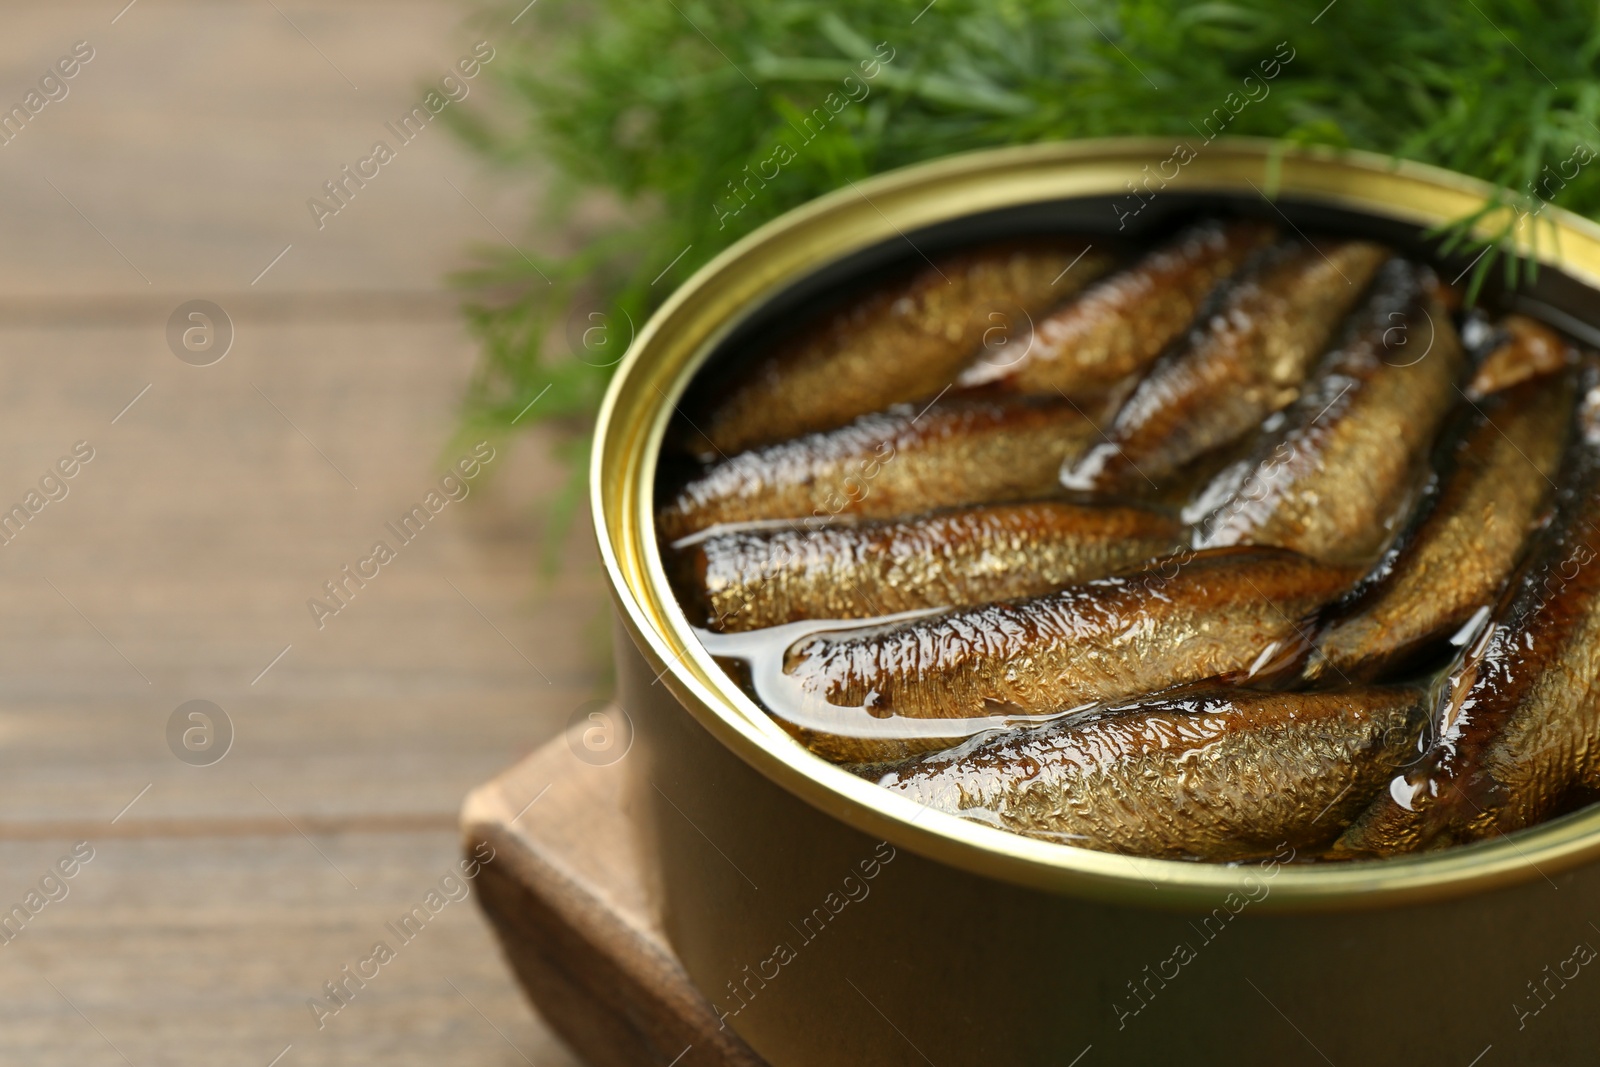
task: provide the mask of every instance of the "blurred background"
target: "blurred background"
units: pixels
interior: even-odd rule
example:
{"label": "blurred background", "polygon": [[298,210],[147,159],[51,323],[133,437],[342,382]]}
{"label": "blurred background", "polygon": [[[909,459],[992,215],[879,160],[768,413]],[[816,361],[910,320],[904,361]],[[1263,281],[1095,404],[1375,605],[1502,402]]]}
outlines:
{"label": "blurred background", "polygon": [[[76,841],[89,841],[94,857],[0,954],[0,1062],[40,1064],[263,1064],[316,1064],[571,1064],[524,1004],[472,899],[451,903],[320,1033],[305,1001],[359,960],[458,860],[461,797],[549,736],[604,684],[591,627],[606,603],[593,566],[543,572],[537,503],[563,484],[539,430],[495,443],[496,459],[321,630],[306,603],[382,538],[472,444],[452,442],[477,353],[445,276],[469,263],[474,244],[526,238],[537,170],[489,172],[450,132],[431,123],[319,230],[306,202],[361,158],[464,56],[485,38],[453,3],[178,3],[7,5],[0,40],[0,100],[16,105],[81,40],[94,55],[0,152],[7,239],[0,247],[0,329],[5,386],[0,398],[0,494],[9,509],[82,440],[94,456],[0,553],[0,902],[19,903]],[[232,347],[218,363],[197,367],[174,356],[166,326],[176,307],[198,298],[219,304],[233,324]],[[232,722],[232,749],[208,767],[183,763],[168,744],[168,722],[180,703],[214,701]],[[480,75],[455,107],[478,104],[492,89]],[[572,530],[568,558],[587,561],[585,532]]]}
{"label": "blurred background", "polygon": [[[0,907],[23,901],[51,876],[25,930],[0,944],[0,1060],[25,1064],[576,1063],[525,1004],[472,900],[453,902],[320,1031],[307,1006],[453,867],[462,796],[560,732],[575,709],[607,695],[605,595],[581,507],[586,422],[633,333],[673,287],[729,243],[795,204],[887,168],[984,145],[1132,133],[1194,138],[1201,129],[1392,153],[1481,175],[1533,226],[1545,202],[1600,211],[1600,171],[1558,169],[1600,142],[1599,28],[1592,6],[1512,2],[1090,3],[873,0],[864,4],[534,0],[479,8],[452,2],[79,0],[6,5],[0,41],[0,186],[8,223],[0,254],[0,514],[21,506],[0,559]],[[494,455],[365,585],[345,578],[462,456]],[[1194,101],[1228,101],[1264,55],[1280,57],[1280,74],[1219,116]],[[93,854],[65,884],[49,874],[78,841]],[[93,456],[65,481],[51,474],[71,454]]]}

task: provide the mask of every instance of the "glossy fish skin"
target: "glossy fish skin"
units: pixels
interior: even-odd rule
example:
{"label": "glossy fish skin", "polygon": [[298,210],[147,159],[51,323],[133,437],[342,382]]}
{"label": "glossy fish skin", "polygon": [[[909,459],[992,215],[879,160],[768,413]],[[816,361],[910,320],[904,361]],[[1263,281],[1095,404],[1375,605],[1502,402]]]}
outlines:
{"label": "glossy fish skin", "polygon": [[1579,428],[1559,473],[1556,514],[1540,539],[1513,592],[1496,613],[1493,626],[1463,654],[1439,690],[1433,711],[1430,747],[1405,775],[1396,778],[1337,844],[1338,852],[1384,855],[1482,840],[1518,830],[1557,813],[1576,790],[1592,790],[1600,781],[1600,566],[1593,565],[1600,548],[1600,393],[1590,373]]}
{"label": "glossy fish skin", "polygon": [[1556,372],[1576,361],[1576,352],[1568,342],[1553,330],[1541,323],[1525,316],[1514,314],[1505,317],[1495,329],[1503,338],[1480,362],[1467,389],[1468,396],[1478,399],[1509,388],[1527,379]]}
{"label": "glossy fish skin", "polygon": [[853,524],[838,523],[808,532],[797,528],[719,532],[680,549],[674,556],[683,578],[677,586],[694,624],[720,632],[739,632],[807,619],[846,619],[888,615],[918,609],[962,606],[1045,593],[1063,586],[1115,573],[1178,549],[1184,529],[1174,518],[1144,508],[1080,505],[1056,500],[970,507],[902,520]]}
{"label": "glossy fish skin", "polygon": [[[1049,714],[1219,677],[1240,676],[1295,649],[1304,638],[1300,620],[1347,589],[1359,574],[1352,569],[1326,566],[1282,550],[1250,548],[1175,556],[1138,573],[1092,581],[1039,597],[985,605],[885,626],[820,633],[796,642],[784,656],[783,673],[798,703],[866,708],[873,716],[927,719]],[[858,762],[881,757],[862,753]]]}
{"label": "glossy fish skin", "polygon": [[828,519],[838,515],[888,519],[946,507],[1037,497],[1056,488],[1061,461],[1080,452],[1095,433],[1092,424],[1071,404],[1062,400],[973,400],[946,400],[923,409],[908,404],[863,417],[842,428],[735,455],[692,479],[657,511],[657,527],[664,539],[676,540],[718,524],[782,518]]}
{"label": "glossy fish skin", "polygon": [[1087,848],[1143,856],[1228,861],[1269,854],[1285,843],[1302,852],[1327,845],[1408,756],[1425,722],[1424,690],[1409,685],[1301,693],[1268,693],[1236,689],[1213,690],[1119,708],[1084,724],[1063,723],[975,739],[956,749],[919,758],[883,777],[879,784],[937,810],[974,817],[1024,835]]}
{"label": "glossy fish skin", "polygon": [[1185,464],[1256,429],[1264,418],[1291,403],[1340,322],[1364,292],[1373,275],[1391,254],[1381,246],[1361,241],[1339,241],[1320,249],[1300,241],[1285,241],[1260,256],[1227,291],[1214,312],[1193,327],[1185,341],[1159,359],[1119,411],[1100,442],[1062,480],[1070,489],[1117,494],[1140,493],[1175,476]]}
{"label": "glossy fish skin", "polygon": [[1207,222],[1190,227],[1128,268],[1088,288],[1081,296],[1036,322],[1023,356],[1003,366],[996,361],[973,363],[958,379],[962,388],[989,385],[1020,393],[1082,397],[1097,395],[1148,364],[1189,326],[1215,287],[1276,236],[1275,229],[1264,224],[1246,221],[1229,223]]}
{"label": "glossy fish skin", "polygon": [[1330,563],[1371,564],[1390,538],[1402,508],[1419,484],[1433,440],[1460,393],[1465,358],[1430,271],[1397,258],[1381,268],[1371,295],[1349,320],[1339,345],[1323,359],[1299,400],[1277,417],[1284,421],[1277,432],[1265,436],[1249,458],[1223,471],[1197,498],[1195,510],[1210,511],[1197,525],[1194,543],[1199,548],[1247,544],[1278,545]]}
{"label": "glossy fish skin", "polygon": [[698,424],[716,452],[727,455],[809,433],[836,428],[861,415],[899,403],[932,397],[948,386],[994,330],[1022,329],[1012,319],[1043,313],[1111,268],[1112,257],[1080,237],[991,244],[943,256],[904,280],[880,287],[824,315],[747,372]]}
{"label": "glossy fish skin", "polygon": [[1467,409],[1464,431],[1441,448],[1435,476],[1412,524],[1377,569],[1381,576],[1319,634],[1307,676],[1347,682],[1369,680],[1430,642],[1458,631],[1480,610],[1494,607],[1547,503],[1568,433],[1575,399],[1575,382],[1570,374],[1531,379]]}

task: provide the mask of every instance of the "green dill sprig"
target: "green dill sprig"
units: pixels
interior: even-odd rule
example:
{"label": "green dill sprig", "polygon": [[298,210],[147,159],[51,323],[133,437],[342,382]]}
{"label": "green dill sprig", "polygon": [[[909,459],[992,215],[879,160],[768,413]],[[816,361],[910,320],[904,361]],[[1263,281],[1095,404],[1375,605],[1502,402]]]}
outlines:
{"label": "green dill sprig", "polygon": [[[554,168],[546,221],[558,222],[575,195],[603,193],[621,207],[624,221],[591,236],[571,256],[488,255],[481,269],[458,279],[476,294],[467,314],[483,353],[465,405],[470,425],[503,429],[556,419],[581,424],[597,403],[615,360],[591,359],[569,317],[601,308],[611,327],[642,323],[673,286],[733,241],[791,207],[873,173],[968,149],[1060,139],[1139,134],[1193,138],[1223,101],[1253,75],[1267,90],[1229,118],[1225,133],[1279,138],[1288,144],[1363,149],[1442,166],[1482,178],[1503,190],[1497,200],[1437,233],[1444,250],[1474,255],[1473,294],[1497,264],[1514,285],[1525,263],[1506,252],[1519,231],[1537,243],[1548,202],[1591,216],[1600,213],[1600,167],[1572,162],[1600,148],[1600,7],[1563,0],[1537,4],[1520,0],[1338,0],[1178,3],[1161,0],[866,0],[844,7],[804,0],[749,4],[720,0],[543,0],[500,37],[508,54],[490,69],[514,104],[508,113],[452,116],[457,130],[489,160]],[[500,28],[524,5],[519,1],[484,15]],[[1269,81],[1261,78],[1263,60],[1293,54]],[[566,499],[577,501],[583,472],[578,468]]]}

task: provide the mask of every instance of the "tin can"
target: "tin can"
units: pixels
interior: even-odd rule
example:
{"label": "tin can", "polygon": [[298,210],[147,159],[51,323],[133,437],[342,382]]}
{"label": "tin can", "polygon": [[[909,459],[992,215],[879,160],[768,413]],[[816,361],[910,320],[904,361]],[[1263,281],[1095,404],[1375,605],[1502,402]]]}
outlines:
{"label": "tin can", "polygon": [[[828,286],[882,264],[974,238],[1054,229],[1125,236],[1211,206],[1277,220],[1291,228],[1371,236],[1426,255],[1426,231],[1478,211],[1494,191],[1464,176],[1369,155],[1288,149],[1274,142],[1222,138],[1184,152],[1165,140],[1112,139],[971,153],[890,173],[817,200],[770,223],[702,268],[646,324],[610,386],[596,432],[590,483],[599,547],[618,610],[619,701],[636,725],[635,775],[675,950],[722,1020],[776,1067],[851,1064],[966,1064],[1305,1063],[1582,1064],[1597,1056],[1600,924],[1600,808],[1584,810],[1497,841],[1378,863],[1294,864],[1288,854],[1256,864],[1218,865],[1129,857],[1036,841],[923,808],[812,756],[767,718],[701,648],[665,577],[652,519],[658,452],[672,414],[694,374],[752,330]],[[1600,227],[1551,207],[1517,229],[1520,250],[1544,264],[1533,284],[1498,299],[1590,341],[1600,335]]]}

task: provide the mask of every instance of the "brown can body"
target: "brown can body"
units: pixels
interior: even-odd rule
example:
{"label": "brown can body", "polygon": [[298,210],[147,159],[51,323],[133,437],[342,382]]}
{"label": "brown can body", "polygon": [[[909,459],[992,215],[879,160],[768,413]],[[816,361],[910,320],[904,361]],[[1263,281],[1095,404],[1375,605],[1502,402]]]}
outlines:
{"label": "brown can body", "polygon": [[[927,245],[1051,223],[1117,236],[1133,209],[1148,223],[1221,204],[1307,229],[1358,233],[1405,246],[1409,235],[1476,210],[1490,190],[1461,176],[1370,157],[1291,152],[1276,161],[1269,143],[1219,140],[1204,146],[1154,198],[1129,200],[1126,184],[1173,153],[1169,143],[1117,139],[975,153],[893,173],[790,213],[734,247],[693,277],[643,329],[613,383],[598,426],[591,485],[601,553],[618,607],[619,702],[638,732],[632,760],[666,901],[668,931],[685,967],[725,1020],[775,1067],[848,1064],[1025,1065],[1188,1063],[1591,1063],[1600,1037],[1600,832],[1600,811],[1586,810],[1505,840],[1394,861],[1312,865],[1270,860],[1233,867],[1125,857],[1028,840],[921,808],[810,756],[737,689],[698,644],[666,581],[652,520],[656,458],[674,406],[695,372],[748,323],[819,276]],[[1578,330],[1600,304],[1600,228],[1553,210],[1560,254],[1516,306]],[[1261,200],[1275,175],[1278,204]]]}

